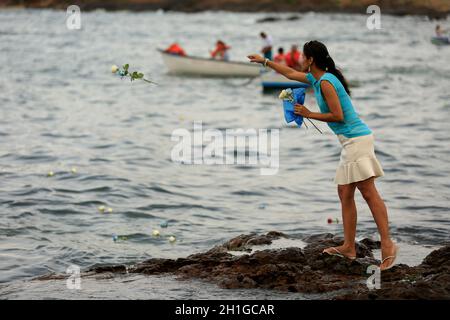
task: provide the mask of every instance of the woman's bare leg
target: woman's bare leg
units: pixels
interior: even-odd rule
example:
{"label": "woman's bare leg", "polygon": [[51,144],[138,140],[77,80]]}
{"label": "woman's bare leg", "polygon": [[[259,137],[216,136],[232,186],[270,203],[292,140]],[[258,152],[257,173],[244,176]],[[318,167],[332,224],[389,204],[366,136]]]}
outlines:
{"label": "woman's bare leg", "polygon": [[[348,257],[356,257],[355,243],[356,231],[357,215],[357,211],[355,202],[354,197],[356,186],[355,184],[349,184],[347,185],[338,185],[338,192],[341,204],[343,224],[344,230],[344,244],[335,248],[344,255]],[[328,248],[324,251],[330,253],[335,253],[334,249]]]}
{"label": "woman's bare leg", "polygon": [[[359,189],[363,197],[367,203],[371,211],[375,221],[377,225],[378,230],[380,234],[381,240],[382,260],[386,257],[391,256],[395,253],[395,246],[390,237],[389,228],[387,209],[383,200],[380,196],[376,188],[374,181],[375,177],[373,177],[366,180],[356,183],[357,188]],[[380,267],[382,270],[392,264],[392,259],[387,259]]]}

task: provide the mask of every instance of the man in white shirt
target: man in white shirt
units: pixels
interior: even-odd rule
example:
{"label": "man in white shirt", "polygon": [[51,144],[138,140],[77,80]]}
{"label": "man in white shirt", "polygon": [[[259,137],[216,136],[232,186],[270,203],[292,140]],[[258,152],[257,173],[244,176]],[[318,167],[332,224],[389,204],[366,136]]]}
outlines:
{"label": "man in white shirt", "polygon": [[263,41],[263,45],[262,52],[265,58],[272,60],[272,51],[273,41],[271,36],[266,34],[265,32],[261,32],[260,35]]}

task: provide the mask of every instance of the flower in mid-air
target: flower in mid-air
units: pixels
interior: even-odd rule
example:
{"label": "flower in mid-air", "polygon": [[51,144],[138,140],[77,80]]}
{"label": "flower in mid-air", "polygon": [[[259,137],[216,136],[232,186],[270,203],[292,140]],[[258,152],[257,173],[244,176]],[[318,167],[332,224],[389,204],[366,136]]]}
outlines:
{"label": "flower in mid-air", "polygon": [[155,82],[149,80],[144,78],[144,74],[140,72],[136,71],[131,72],[130,70],[129,72],[129,64],[124,64],[121,69],[116,65],[111,66],[111,70],[113,74],[117,74],[121,77],[129,77],[131,81],[140,80],[147,82],[147,83],[156,84]]}

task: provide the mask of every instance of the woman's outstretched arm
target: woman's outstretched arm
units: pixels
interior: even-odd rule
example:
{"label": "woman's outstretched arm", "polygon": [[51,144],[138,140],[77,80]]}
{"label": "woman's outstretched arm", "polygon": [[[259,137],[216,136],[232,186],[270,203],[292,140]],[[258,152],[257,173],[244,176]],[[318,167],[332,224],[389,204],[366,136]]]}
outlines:
{"label": "woman's outstretched arm", "polygon": [[[306,73],[297,71],[297,70],[291,68],[286,66],[269,60],[267,64],[266,65],[284,76],[289,79],[298,81],[306,83],[310,83],[309,82],[306,77]],[[253,54],[248,56],[251,62],[261,63],[262,65],[265,61],[265,57],[264,59],[262,56],[256,54]]]}

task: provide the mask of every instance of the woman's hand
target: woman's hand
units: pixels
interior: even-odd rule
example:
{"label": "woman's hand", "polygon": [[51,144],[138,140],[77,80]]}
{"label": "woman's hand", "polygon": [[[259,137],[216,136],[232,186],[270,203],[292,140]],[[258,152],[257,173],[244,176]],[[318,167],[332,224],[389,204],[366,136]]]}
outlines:
{"label": "woman's hand", "polygon": [[247,56],[251,63],[252,62],[261,63],[261,64],[264,63],[265,59],[265,58],[257,54],[252,54],[248,56]]}
{"label": "woman's hand", "polygon": [[294,113],[298,115],[300,115],[307,118],[311,115],[311,111],[308,109],[303,105],[299,104],[295,104],[294,109]]}

